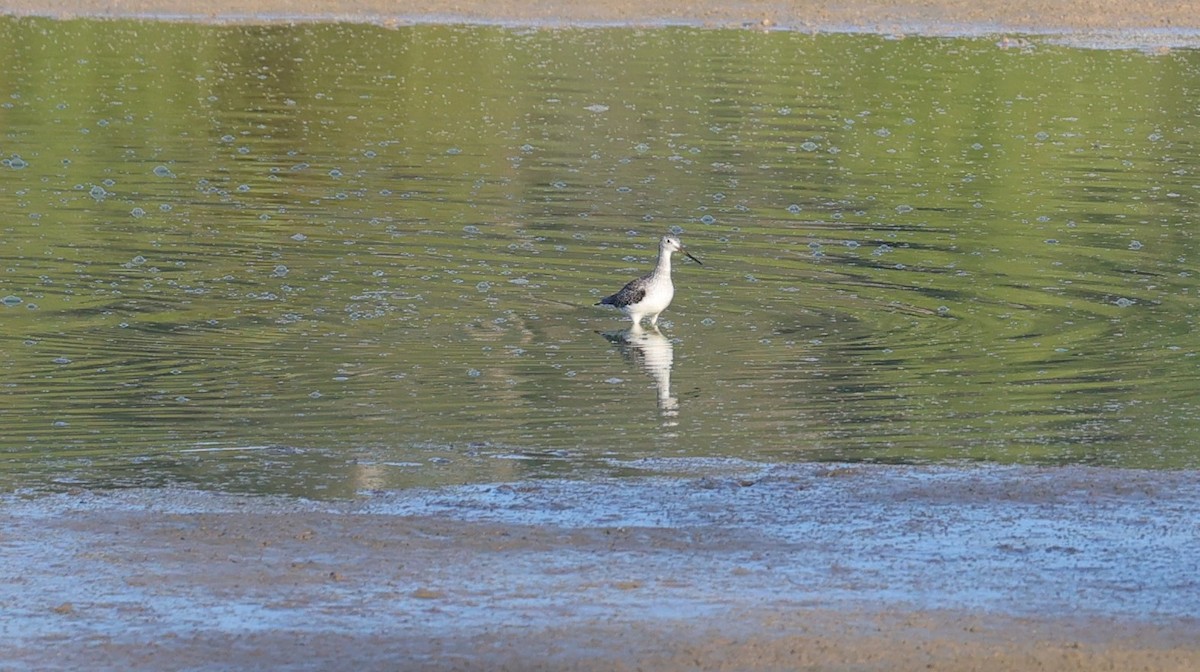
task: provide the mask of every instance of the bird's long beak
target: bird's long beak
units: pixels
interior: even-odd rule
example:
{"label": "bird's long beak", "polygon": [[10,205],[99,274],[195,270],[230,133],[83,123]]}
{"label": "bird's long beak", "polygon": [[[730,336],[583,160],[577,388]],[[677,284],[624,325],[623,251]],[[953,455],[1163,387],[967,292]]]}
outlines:
{"label": "bird's long beak", "polygon": [[689,258],[698,264],[703,265],[698,259],[691,254],[685,250],[681,248],[681,252]]}

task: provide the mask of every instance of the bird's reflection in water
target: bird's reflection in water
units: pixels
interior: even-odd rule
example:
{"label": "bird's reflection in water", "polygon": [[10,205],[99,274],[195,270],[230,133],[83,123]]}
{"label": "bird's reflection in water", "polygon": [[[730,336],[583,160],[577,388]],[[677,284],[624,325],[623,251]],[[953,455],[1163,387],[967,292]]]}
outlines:
{"label": "bird's reflection in water", "polygon": [[657,389],[657,401],[660,414],[664,420],[664,426],[671,427],[678,425],[678,399],[671,395],[670,380],[673,362],[673,344],[656,328],[647,330],[636,325],[633,328],[621,331],[599,332],[608,340],[617,346],[623,356],[627,359],[638,364],[654,381]]}

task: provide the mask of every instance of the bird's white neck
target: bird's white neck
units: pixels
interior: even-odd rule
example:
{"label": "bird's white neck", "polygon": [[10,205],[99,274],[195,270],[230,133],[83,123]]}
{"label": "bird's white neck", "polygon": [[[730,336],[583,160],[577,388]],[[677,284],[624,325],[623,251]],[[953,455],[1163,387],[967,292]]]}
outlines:
{"label": "bird's white neck", "polygon": [[660,247],[657,263],[653,273],[654,276],[660,276],[665,275],[669,278],[671,270],[671,262],[672,250],[666,247]]}

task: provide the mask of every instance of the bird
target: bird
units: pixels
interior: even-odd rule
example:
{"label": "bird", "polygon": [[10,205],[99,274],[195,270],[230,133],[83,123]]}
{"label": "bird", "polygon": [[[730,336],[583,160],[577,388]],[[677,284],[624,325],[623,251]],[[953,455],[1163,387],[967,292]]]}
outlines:
{"label": "bird", "polygon": [[671,255],[678,250],[700,265],[704,265],[697,259],[685,250],[679,238],[668,234],[660,240],[657,264],[652,272],[629,282],[619,291],[600,300],[596,305],[605,305],[615,307],[630,316],[635,327],[639,327],[643,318],[649,316],[651,326],[657,328],[658,317],[670,304],[674,295],[674,288],[671,277]]}

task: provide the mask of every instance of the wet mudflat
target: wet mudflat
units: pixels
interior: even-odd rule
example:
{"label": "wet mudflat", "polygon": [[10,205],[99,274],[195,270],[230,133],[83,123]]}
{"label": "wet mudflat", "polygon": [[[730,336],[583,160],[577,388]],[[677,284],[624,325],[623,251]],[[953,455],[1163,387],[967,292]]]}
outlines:
{"label": "wet mudflat", "polygon": [[231,0],[188,2],[184,0],[126,0],[117,4],[103,0],[83,0],[67,4],[45,0],[9,0],[4,10],[14,14],[60,17],[146,17],[209,21],[263,23],[293,21],[372,21],[392,25],[457,22],[547,26],[678,25],[908,33],[953,35],[988,34],[1004,30],[1026,33],[1074,33],[1113,39],[1118,33],[1162,43],[1200,26],[1195,12],[1187,3],[1159,0],[1132,3],[1113,0],[1015,0],[1001,5],[897,0],[878,2],[849,1],[832,4],[815,0],[797,0],[786,3],[751,1],[732,3],[710,0],[665,4],[638,3],[633,0],[608,0],[586,3],[556,1],[466,0],[449,3],[439,0],[415,0],[398,5],[387,0],[259,0],[249,5]]}
{"label": "wet mudflat", "polygon": [[289,669],[327,669],[332,663],[364,669],[927,669],[1097,669],[1195,669],[1200,657],[1195,635],[1200,621],[1200,485],[1185,474],[1082,468],[930,468],[811,465],[764,468],[728,463],[676,464],[677,478],[523,482],[420,491],[368,493],[354,502],[331,503],[160,490],[67,494],[7,502],[0,535],[7,548],[0,599],[6,613],[0,635],[10,669],[72,669],[82,664],[129,669],[250,667],[263,664]]}

